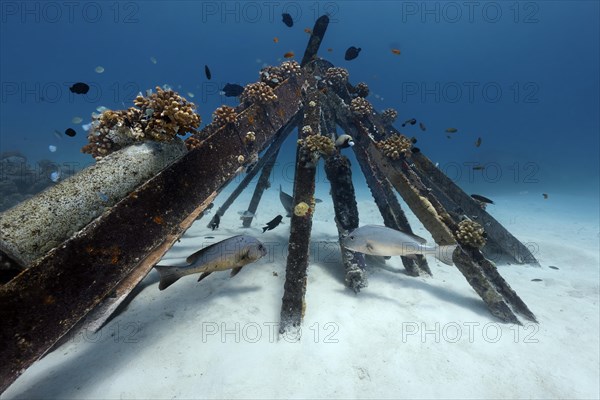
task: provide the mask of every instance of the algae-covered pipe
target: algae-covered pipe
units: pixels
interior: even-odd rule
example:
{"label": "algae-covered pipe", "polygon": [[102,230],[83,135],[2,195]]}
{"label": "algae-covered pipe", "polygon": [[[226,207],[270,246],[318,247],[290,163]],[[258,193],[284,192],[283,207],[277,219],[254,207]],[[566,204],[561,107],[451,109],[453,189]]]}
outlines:
{"label": "algae-covered pipe", "polygon": [[106,156],[102,160],[31,198],[0,214],[0,250],[23,268],[27,268],[36,260],[66,240],[104,212],[107,207],[111,207],[153,176],[186,153],[186,148],[181,140],[177,139],[170,142],[147,142],[130,146]]}

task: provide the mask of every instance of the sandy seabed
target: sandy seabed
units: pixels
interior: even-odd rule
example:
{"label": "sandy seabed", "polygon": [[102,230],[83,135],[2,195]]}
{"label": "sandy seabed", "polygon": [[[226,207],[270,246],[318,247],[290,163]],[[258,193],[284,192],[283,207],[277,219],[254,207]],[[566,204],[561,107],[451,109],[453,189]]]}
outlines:
{"label": "sandy seabed", "polygon": [[[122,313],[96,334],[84,331],[72,336],[66,343],[33,365],[0,397],[4,399],[247,398],[599,398],[599,241],[598,200],[557,194],[546,200],[527,194],[498,197],[488,211],[523,242],[532,247],[542,267],[499,264],[497,269],[537,316],[539,325],[524,321],[522,326],[503,324],[493,317],[459,271],[427,257],[434,277],[410,277],[405,274],[399,257],[393,257],[384,265],[372,264],[368,270],[369,286],[356,295],[345,286],[331,201],[318,204],[315,212],[306,298],[307,308],[300,338],[277,334],[284,279],[289,222],[263,234],[260,226],[284,211],[278,199],[278,183],[265,193],[253,227],[243,230],[237,212],[247,205],[252,191],[242,194],[222,220],[220,228],[213,232],[205,226],[212,214],[197,222],[165,256],[161,264],[179,263],[203,245],[242,233],[255,236],[266,244],[270,254],[231,278],[227,272],[214,273],[199,284],[195,275],[183,278],[164,291],[158,291],[158,274],[153,270],[142,283],[144,288]],[[361,224],[383,224],[376,207],[366,192],[358,194]],[[416,234],[432,239],[413,215],[407,215]],[[233,189],[228,187],[215,202],[216,209]],[[327,200],[328,186],[319,186],[317,196]]]}

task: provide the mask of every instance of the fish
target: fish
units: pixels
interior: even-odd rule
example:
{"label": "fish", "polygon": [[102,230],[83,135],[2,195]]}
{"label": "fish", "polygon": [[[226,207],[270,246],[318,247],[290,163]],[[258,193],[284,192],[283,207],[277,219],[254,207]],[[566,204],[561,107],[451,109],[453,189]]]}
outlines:
{"label": "fish", "polygon": [[273,40],[274,43],[278,43],[279,41],[278,37],[274,37]]}
{"label": "fish", "polygon": [[59,131],[55,129],[53,132],[53,134],[55,137],[55,138],[60,140],[62,139],[62,135]]}
{"label": "fish", "polygon": [[190,92],[187,92],[188,97],[193,98],[195,97],[194,93]]}
{"label": "fish", "polygon": [[485,168],[485,167],[481,165],[476,165],[478,166],[475,166],[471,169],[476,170],[484,170]]}
{"label": "fish", "polygon": [[372,225],[365,225],[354,230],[342,238],[341,245],[347,249],[361,253],[378,256],[394,256],[433,255],[444,264],[453,265],[452,254],[458,245],[434,246],[427,246],[424,239],[414,235],[389,228],[384,226]]}
{"label": "fish", "polygon": [[400,55],[401,53],[402,52],[398,49],[395,48],[391,49],[391,52],[396,55]]}
{"label": "fish", "polygon": [[471,197],[474,199],[484,203],[490,204],[494,204],[494,202],[490,199],[480,195],[475,194],[471,194]]}
{"label": "fish", "polygon": [[544,199],[548,199],[548,194],[546,193],[542,193]]}
{"label": "fish", "polygon": [[68,89],[73,93],[80,94],[87,94],[90,88],[86,83],[80,82],[78,82],[74,84]]}
{"label": "fish", "polygon": [[286,217],[291,217],[292,213],[293,203],[293,197],[286,193],[282,191],[282,187],[280,184],[280,190],[279,194],[280,200],[283,206],[287,213]]}
{"label": "fish", "polygon": [[293,26],[293,20],[290,14],[288,13],[283,13],[282,16],[282,21],[286,26],[291,27]]}
{"label": "fish", "polygon": [[104,106],[99,106],[95,109],[100,113],[102,113],[108,110],[108,108]]}
{"label": "fish", "polygon": [[227,83],[223,88],[222,90],[225,96],[228,97],[236,97],[241,95],[244,90],[244,87],[238,84],[235,84]]}
{"label": "fish", "polygon": [[415,118],[412,118],[407,120],[400,126],[404,127],[408,124],[413,125],[415,125],[417,121]]}
{"label": "fish", "polygon": [[344,57],[346,61],[352,60],[357,58],[359,54],[362,49],[361,48],[357,48],[353,46],[351,46],[346,50],[345,55]]}
{"label": "fish", "polygon": [[182,277],[192,274],[201,273],[198,281],[200,281],[213,272],[231,269],[231,277],[235,276],[245,265],[256,261],[263,257],[267,254],[267,249],[261,242],[253,237],[245,235],[237,235],[206,247],[190,255],[185,261],[189,264],[185,266],[178,266],[156,265],[155,268],[160,276],[159,290],[164,290]]}
{"label": "fish", "polygon": [[337,138],[335,142],[335,146],[341,148],[346,148],[351,147],[355,145],[355,143],[350,135],[344,134],[342,134]]}
{"label": "fish", "polygon": [[156,58],[152,56],[151,58],[150,56],[150,60],[153,64],[157,64],[157,60]]}
{"label": "fish", "polygon": [[103,73],[105,71],[104,67],[100,66],[98,66],[95,68],[95,72],[99,74]]}
{"label": "fish", "polygon": [[71,128],[67,128],[65,131],[65,135],[70,136],[68,137],[72,137],[76,136],[76,132],[75,130]]}
{"label": "fish", "polygon": [[219,214],[215,214],[215,215],[212,220],[210,226],[213,231],[216,229],[218,229],[220,224],[220,218]]}
{"label": "fish", "polygon": [[267,223],[266,222],[266,226],[262,228],[264,234],[267,230],[271,230],[278,226],[281,222],[282,224],[282,218],[284,218],[280,215],[277,215],[275,218]]}
{"label": "fish", "polygon": [[290,51],[291,52],[287,52],[282,56],[285,58],[293,58],[295,56],[294,52]]}
{"label": "fish", "polygon": [[255,216],[255,214],[247,210],[243,211],[239,211],[238,214],[240,215],[240,219],[250,218],[254,218]]}
{"label": "fish", "polygon": [[57,147],[53,145],[49,145],[48,148],[50,152],[55,152],[57,151]]}
{"label": "fish", "polygon": [[212,75],[210,70],[208,66],[206,64],[204,68],[205,75],[208,80],[211,80]]}
{"label": "fish", "polygon": [[92,123],[91,122],[87,124],[84,124],[81,126],[84,131],[89,131],[89,130],[91,127]]}
{"label": "fish", "polygon": [[416,147],[412,147],[411,150],[411,151],[413,154],[417,154],[421,152],[420,148]]}
{"label": "fish", "polygon": [[475,143],[475,147],[480,147],[482,140],[481,136],[480,138],[479,136]]}
{"label": "fish", "polygon": [[327,48],[328,53],[329,52],[333,52],[333,48]]}
{"label": "fish", "polygon": [[421,130],[422,131],[426,131],[426,126],[422,123],[424,122],[420,122],[419,125],[419,126]]}
{"label": "fish", "polygon": [[59,170],[51,172],[49,177],[51,181],[56,183],[57,182],[60,180],[61,175],[61,171]]}
{"label": "fish", "polygon": [[445,131],[445,132],[450,133],[455,133],[459,130],[455,128],[447,128]]}
{"label": "fish", "polygon": [[80,117],[76,116],[77,117],[73,117],[71,121],[74,124],[78,124],[82,122],[84,120]]}
{"label": "fish", "polygon": [[535,279],[531,279],[532,282],[541,282],[542,280],[543,279],[536,278]]}
{"label": "fish", "polygon": [[559,268],[555,266],[550,266],[548,267],[555,270],[559,270]]}
{"label": "fish", "polygon": [[304,29],[304,32],[308,34],[312,34],[312,30],[311,29],[307,27],[307,28]]}

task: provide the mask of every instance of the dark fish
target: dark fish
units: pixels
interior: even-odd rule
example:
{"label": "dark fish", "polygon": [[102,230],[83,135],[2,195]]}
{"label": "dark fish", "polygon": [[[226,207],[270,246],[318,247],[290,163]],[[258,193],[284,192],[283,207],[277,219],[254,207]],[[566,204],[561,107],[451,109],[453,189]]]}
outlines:
{"label": "dark fish", "polygon": [[86,84],[82,82],[78,82],[74,84],[69,88],[72,93],[81,94],[85,94],[89,91],[90,87]]}
{"label": "dark fish", "polygon": [[482,141],[481,137],[478,137],[478,138],[475,144],[476,147],[480,147]]}
{"label": "dark fish", "polygon": [[295,53],[290,51],[291,52],[287,52],[282,56],[287,59],[289,58],[293,58],[295,55]]}
{"label": "dark fish", "polygon": [[476,200],[483,202],[483,203],[494,204],[494,202],[490,199],[480,195],[474,194],[472,194],[471,197]]}
{"label": "dark fish", "polygon": [[76,136],[76,131],[74,130],[75,129],[69,128],[65,130],[65,135],[70,136],[68,137],[72,137]]}
{"label": "dark fish", "polygon": [[555,266],[549,266],[549,268],[553,269],[558,270],[559,268]]}
{"label": "dark fish", "polygon": [[208,66],[206,64],[204,69],[206,77],[209,80],[211,80],[212,75],[210,70]]}
{"label": "dark fish", "polygon": [[208,239],[213,239],[216,237],[212,236],[206,236],[203,238]]}
{"label": "dark fish", "polygon": [[416,144],[418,140],[416,137],[411,137],[410,140],[412,144]]}
{"label": "dark fish", "polygon": [[345,53],[345,60],[352,60],[358,57],[359,54],[361,50],[361,48],[357,48],[353,46],[352,46],[348,48]]}
{"label": "dark fish", "polygon": [[546,193],[541,194],[543,195],[544,199],[548,199],[548,194]]}
{"label": "dark fish", "polygon": [[285,25],[289,27],[292,27],[293,25],[293,20],[290,14],[286,13],[283,13],[282,16],[282,20]]}
{"label": "dark fish", "polygon": [[534,278],[536,279],[531,279],[532,282],[541,282],[542,280],[543,279]]}
{"label": "dark fish", "polygon": [[217,214],[216,213],[212,220],[210,226],[213,231],[219,228],[220,220],[220,216]]}
{"label": "dark fish", "polygon": [[405,121],[402,125],[402,127],[404,127],[408,124],[413,125],[415,125],[417,121],[416,120],[415,118],[411,118],[411,119]]}
{"label": "dark fish", "polygon": [[421,148],[416,147],[412,147],[411,150],[413,154],[417,154],[421,152],[420,149]]}
{"label": "dark fish", "polygon": [[455,133],[459,130],[455,128],[447,128],[445,131],[448,133]]}
{"label": "dark fish", "polygon": [[484,170],[485,168],[484,166],[478,165],[476,166],[475,166],[471,169],[476,170]]}
{"label": "dark fish", "polygon": [[421,122],[420,121],[419,126],[422,131],[426,131],[426,129],[425,125]]}
{"label": "dark fish", "polygon": [[271,230],[278,226],[281,222],[282,224],[282,219],[283,217],[281,215],[277,215],[274,219],[268,222],[265,227],[261,228],[263,229],[263,233],[267,231],[267,230]]}
{"label": "dark fish", "polygon": [[223,87],[222,91],[223,91],[225,96],[228,97],[236,97],[241,95],[244,90],[244,87],[238,84],[232,84],[228,83]]}

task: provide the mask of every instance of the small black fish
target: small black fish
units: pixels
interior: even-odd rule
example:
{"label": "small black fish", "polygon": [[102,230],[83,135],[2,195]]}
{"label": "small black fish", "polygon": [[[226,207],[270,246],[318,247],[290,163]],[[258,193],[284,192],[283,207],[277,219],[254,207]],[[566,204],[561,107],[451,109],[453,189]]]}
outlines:
{"label": "small black fish", "polygon": [[357,58],[361,50],[361,48],[357,48],[353,46],[351,46],[346,50],[344,59],[348,61]]}
{"label": "small black fish", "polygon": [[559,268],[555,266],[549,266],[549,268],[557,270],[559,270]]}
{"label": "small black fish", "polygon": [[216,237],[212,236],[205,236],[205,239],[213,239]]}
{"label": "small black fish", "polygon": [[483,203],[494,204],[494,202],[490,199],[480,195],[475,194],[471,194],[471,197],[476,200],[483,202]]}
{"label": "small black fish", "polygon": [[86,84],[82,82],[78,82],[74,84],[69,88],[72,93],[81,94],[85,94],[89,91],[90,87]]}
{"label": "small black fish", "polygon": [[274,218],[274,219],[267,223],[265,227],[263,227],[263,233],[267,231],[267,230],[271,230],[278,226],[282,221],[283,216],[279,215]]}
{"label": "small black fish", "polygon": [[485,167],[481,165],[476,165],[478,166],[475,166],[471,169],[476,170],[484,170],[485,168]]}
{"label": "small black fish", "polygon": [[476,141],[475,145],[476,147],[480,147],[482,140],[481,136],[480,138],[479,136],[478,139]]}
{"label": "small black fish", "polygon": [[217,214],[215,214],[211,223],[211,228],[214,232],[214,230],[219,228],[220,220],[220,216]]}
{"label": "small black fish", "polygon": [[292,27],[293,25],[293,20],[290,14],[286,13],[283,13],[282,16],[282,20],[285,25],[289,27]]}
{"label": "small black fish", "polygon": [[531,279],[532,282],[541,282],[542,280],[543,279],[534,278],[536,279]]}
{"label": "small black fish", "polygon": [[424,124],[422,123],[424,122],[420,122],[419,125],[419,126],[422,131],[426,131],[426,128]]}
{"label": "small black fish", "polygon": [[212,74],[211,76],[211,72],[208,66],[206,64],[204,69],[206,77],[209,80],[211,80]]}
{"label": "small black fish", "polygon": [[413,144],[416,144],[418,140],[416,137],[411,137],[411,139],[410,139]]}
{"label": "small black fish", "polygon": [[74,130],[75,129],[69,128],[65,130],[65,135],[70,136],[68,137],[72,137],[76,136],[76,131]]}
{"label": "small black fish", "polygon": [[413,147],[412,149],[411,147],[411,150],[413,154],[417,154],[421,152],[420,150],[421,149],[417,147]]}
{"label": "small black fish", "polygon": [[223,91],[225,96],[228,97],[236,97],[241,95],[244,90],[244,87],[238,84],[232,84],[228,83],[223,87],[222,91]]}
{"label": "small black fish", "polygon": [[411,119],[405,121],[402,125],[402,127],[404,127],[408,124],[413,125],[415,125],[417,121],[416,120],[415,118],[411,118]]}
{"label": "small black fish", "polygon": [[546,193],[544,193],[542,194],[544,199],[548,199],[548,194]]}

